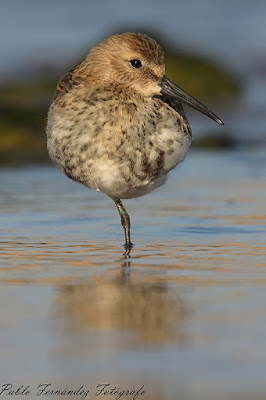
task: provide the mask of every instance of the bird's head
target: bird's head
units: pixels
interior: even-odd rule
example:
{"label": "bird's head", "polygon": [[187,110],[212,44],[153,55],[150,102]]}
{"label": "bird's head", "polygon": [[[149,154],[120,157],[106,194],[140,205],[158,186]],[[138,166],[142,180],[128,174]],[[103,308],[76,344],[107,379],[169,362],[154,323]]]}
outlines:
{"label": "bird's head", "polygon": [[82,67],[89,71],[89,79],[91,84],[104,87],[116,87],[121,90],[126,94],[133,91],[143,97],[163,96],[170,97],[187,104],[208,116],[220,124],[224,123],[210,110],[198,101],[165,77],[165,65],[164,54],[160,46],[155,40],[144,34],[136,33],[126,33],[112,36],[104,40],[91,49]]}
{"label": "bird's head", "polygon": [[125,90],[131,89],[146,97],[150,97],[161,94],[159,84],[165,73],[164,55],[162,50],[156,41],[144,34],[124,33],[124,34],[112,36],[101,42],[90,51],[86,60],[94,78],[101,84],[113,86],[117,85]]}

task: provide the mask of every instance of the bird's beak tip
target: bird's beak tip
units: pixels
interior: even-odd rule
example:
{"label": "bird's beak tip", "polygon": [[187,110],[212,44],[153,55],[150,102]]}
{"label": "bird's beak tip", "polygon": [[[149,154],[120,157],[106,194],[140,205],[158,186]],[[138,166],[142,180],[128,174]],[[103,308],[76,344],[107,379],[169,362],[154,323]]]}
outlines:
{"label": "bird's beak tip", "polygon": [[217,118],[216,122],[220,125],[223,126],[224,124],[224,123],[221,119]]}

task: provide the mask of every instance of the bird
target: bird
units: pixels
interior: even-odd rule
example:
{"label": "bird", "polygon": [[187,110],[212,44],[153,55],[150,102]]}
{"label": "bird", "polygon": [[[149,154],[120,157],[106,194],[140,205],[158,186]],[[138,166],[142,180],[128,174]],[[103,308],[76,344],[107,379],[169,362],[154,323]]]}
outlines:
{"label": "bird", "polygon": [[132,247],[130,231],[131,226],[130,217],[121,200],[140,197],[156,189],[165,183],[169,172],[184,160],[192,140],[192,131],[181,104],[186,104],[206,115],[219,124],[224,124],[212,111],[171,81],[165,75],[165,57],[161,47],[154,39],[143,33],[127,32],[109,37],[92,47],[84,61],[72,68],[58,84],[48,114],[46,131],[47,137],[47,148],[51,159],[70,179],[87,187],[103,193],[113,200],[120,215],[125,237],[125,248],[124,257],[129,259]]}

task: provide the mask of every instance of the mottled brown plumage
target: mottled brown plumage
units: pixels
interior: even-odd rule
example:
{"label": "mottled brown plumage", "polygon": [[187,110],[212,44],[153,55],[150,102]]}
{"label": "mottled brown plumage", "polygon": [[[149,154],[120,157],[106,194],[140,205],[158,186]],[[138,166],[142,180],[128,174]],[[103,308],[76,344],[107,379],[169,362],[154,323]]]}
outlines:
{"label": "mottled brown plumage", "polygon": [[58,84],[56,93],[48,114],[47,135],[47,143],[50,156],[68,177],[88,187],[103,192],[113,199],[119,211],[126,238],[126,256],[130,251],[130,219],[120,200],[141,196],[160,186],[166,181],[167,173],[185,158],[191,142],[191,130],[179,99],[208,115],[219,123],[222,123],[212,112],[165,78],[164,56],[160,47],[154,40],[143,34],[126,33],[108,38],[93,48],[83,62],[72,69]]}

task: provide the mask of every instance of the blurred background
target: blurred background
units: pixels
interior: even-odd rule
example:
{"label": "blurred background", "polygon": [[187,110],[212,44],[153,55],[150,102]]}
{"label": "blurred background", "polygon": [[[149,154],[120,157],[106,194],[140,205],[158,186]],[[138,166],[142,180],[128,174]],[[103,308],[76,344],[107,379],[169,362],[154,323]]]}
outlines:
{"label": "blurred background", "polygon": [[18,1],[1,2],[0,25],[2,39],[1,50],[0,81],[0,164],[43,162],[48,161],[44,138],[46,115],[58,80],[74,65],[84,59],[90,48],[108,35],[130,31],[145,32],[155,37],[162,45],[166,54],[167,75],[187,91],[204,102],[216,111],[225,121],[225,127],[220,129],[205,118],[190,111],[195,140],[193,146],[222,147],[226,148],[244,144],[252,145],[256,144],[265,145],[266,107],[265,74],[266,65],[265,54],[265,42],[266,28],[265,24],[266,6],[264,1],[201,0],[176,1],[138,1],[131,3],[115,0],[111,2],[106,0],[97,3],[81,0],[74,2],[63,0],[41,2],[30,0]]}
{"label": "blurred background", "polygon": [[[266,331],[265,309],[266,299],[266,215],[265,211],[266,177],[266,2],[262,0],[137,0],[130,2],[123,0],[44,0],[0,0],[0,252],[0,358],[1,384],[11,382],[14,386],[31,385],[31,398],[36,399],[34,388],[40,383],[51,382],[54,389],[76,389],[82,385],[91,390],[88,399],[94,399],[95,385],[105,383],[122,388],[137,389],[145,384],[145,400],[162,400],[265,399]],[[137,30],[149,34],[160,42],[166,54],[166,71],[169,78],[211,108],[226,124],[222,127],[194,110],[185,108],[195,138],[186,160],[171,173],[167,184],[149,195],[124,203],[132,218],[132,234],[135,245],[130,260],[122,259],[123,233],[115,207],[107,197],[72,182],[53,166],[47,155],[45,131],[46,117],[57,83],[73,65],[83,60],[91,47],[108,35]]]}

